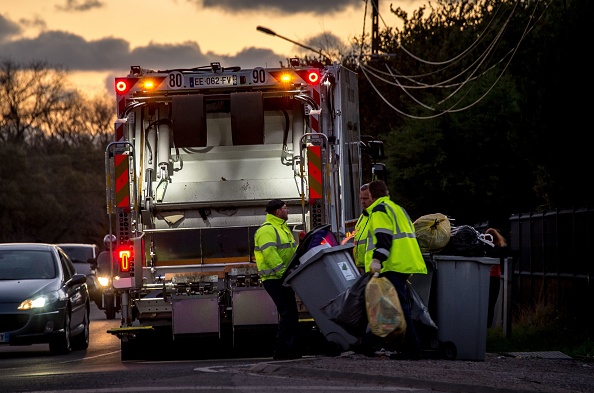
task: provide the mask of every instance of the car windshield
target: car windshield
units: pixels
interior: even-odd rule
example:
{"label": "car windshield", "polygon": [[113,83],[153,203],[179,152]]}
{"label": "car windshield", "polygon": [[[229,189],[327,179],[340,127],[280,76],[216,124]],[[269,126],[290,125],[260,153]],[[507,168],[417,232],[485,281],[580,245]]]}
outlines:
{"label": "car windshield", "polygon": [[69,257],[73,261],[88,262],[89,259],[93,258],[93,251],[92,247],[82,246],[66,246],[62,245],[60,246],[63,250]]}
{"label": "car windshield", "polygon": [[0,250],[0,280],[42,279],[50,279],[56,277],[56,267],[51,253],[47,251],[27,250]]}

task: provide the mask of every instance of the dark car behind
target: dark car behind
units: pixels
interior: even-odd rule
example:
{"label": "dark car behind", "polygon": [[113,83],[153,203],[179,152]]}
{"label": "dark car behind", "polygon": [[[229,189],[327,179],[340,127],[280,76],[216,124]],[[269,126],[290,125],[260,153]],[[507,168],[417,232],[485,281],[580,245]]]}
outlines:
{"label": "dark car behind", "polygon": [[94,244],[80,243],[62,243],[57,244],[69,257],[74,265],[77,273],[85,274],[87,277],[87,284],[90,296],[93,301],[97,302],[101,302],[101,293],[97,279],[96,269],[97,263],[97,257],[100,251],[98,246]]}

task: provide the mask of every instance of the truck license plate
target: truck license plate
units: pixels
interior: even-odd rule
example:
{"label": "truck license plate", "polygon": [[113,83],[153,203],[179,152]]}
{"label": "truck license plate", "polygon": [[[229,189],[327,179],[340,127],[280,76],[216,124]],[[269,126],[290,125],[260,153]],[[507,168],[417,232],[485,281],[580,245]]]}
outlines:
{"label": "truck license plate", "polygon": [[191,78],[190,82],[190,86],[198,88],[202,87],[219,86],[232,86],[237,85],[237,75],[214,76],[205,76],[195,77]]}
{"label": "truck license plate", "polygon": [[9,333],[0,333],[0,342],[5,343],[9,342]]}

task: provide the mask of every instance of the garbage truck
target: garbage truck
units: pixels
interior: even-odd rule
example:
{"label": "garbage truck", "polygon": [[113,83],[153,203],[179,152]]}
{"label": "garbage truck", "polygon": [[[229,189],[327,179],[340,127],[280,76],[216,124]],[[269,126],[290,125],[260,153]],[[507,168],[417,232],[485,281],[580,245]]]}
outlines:
{"label": "garbage truck", "polygon": [[[288,65],[277,68],[224,67],[216,61],[202,67],[154,70],[132,65],[129,75],[115,78],[116,111],[115,134],[105,151],[107,214],[117,240],[114,256],[112,284],[121,302],[121,325],[107,331],[121,339],[121,360],[133,359],[157,337],[205,339],[231,348],[240,344],[242,332],[276,328],[278,320],[276,309],[259,279],[254,256],[254,233],[265,220],[265,204],[272,199],[282,199],[289,208],[288,224],[296,238],[321,225],[328,225],[339,240],[347,237],[361,211],[358,195],[362,181],[364,160],[377,158],[379,142],[361,140],[357,79],[356,73],[339,64],[305,66],[299,59],[289,59]],[[305,306],[300,304],[303,320],[311,322]]]}

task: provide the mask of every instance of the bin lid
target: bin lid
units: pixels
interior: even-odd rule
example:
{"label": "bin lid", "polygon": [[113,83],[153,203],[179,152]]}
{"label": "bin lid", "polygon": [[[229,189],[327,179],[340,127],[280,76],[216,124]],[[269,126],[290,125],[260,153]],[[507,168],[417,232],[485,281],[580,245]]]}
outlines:
{"label": "bin lid", "polygon": [[306,252],[322,243],[327,244],[330,246],[335,246],[339,244],[335,236],[331,231],[331,224],[326,224],[318,226],[309,232],[300,242],[295,253],[291,259],[282,278],[284,280],[288,275],[293,270],[300,264],[300,259]]}
{"label": "bin lid", "polygon": [[[312,264],[316,261],[321,258],[325,255],[331,253],[347,250],[354,248],[354,244],[345,244],[332,247],[317,247],[311,250],[312,254],[308,259],[301,263],[293,269],[291,271],[288,275],[286,274],[288,270],[285,272],[284,281],[284,285],[286,285],[297,275],[308,266]],[[352,253],[353,252],[349,251],[348,254],[352,258]]]}
{"label": "bin lid", "polygon": [[437,262],[454,262],[458,261],[463,262],[474,262],[478,263],[491,265],[500,264],[500,258],[484,257],[470,257],[451,255],[446,255],[428,254],[424,253],[423,256],[428,256]]}

